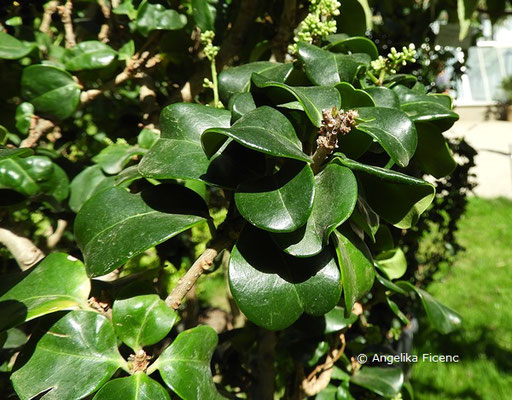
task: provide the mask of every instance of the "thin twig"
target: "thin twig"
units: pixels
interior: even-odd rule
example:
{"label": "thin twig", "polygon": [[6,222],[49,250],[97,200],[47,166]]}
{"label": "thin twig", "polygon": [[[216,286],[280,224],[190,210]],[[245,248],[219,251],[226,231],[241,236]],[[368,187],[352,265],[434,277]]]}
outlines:
{"label": "thin twig", "polygon": [[49,35],[50,36],[52,36],[51,29],[50,30],[53,15],[57,10],[59,3],[58,1],[51,1],[46,4],[44,8],[44,12],[41,23],[39,29],[40,31]]}
{"label": "thin twig", "polygon": [[104,43],[108,43],[110,41],[109,37],[109,33],[112,27],[111,14],[111,9],[105,0],[97,0],[105,20],[100,29],[98,36],[98,40]]}
{"label": "thin twig", "polygon": [[0,243],[3,243],[7,247],[22,270],[24,271],[30,268],[45,257],[44,253],[28,239],[17,235],[9,230],[0,227]]}
{"label": "thin twig", "polygon": [[67,221],[62,219],[58,219],[56,229],[48,235],[46,239],[47,247],[50,249],[52,249],[57,245],[66,229],[68,223]]}
{"label": "thin twig", "polygon": [[54,128],[55,124],[51,121],[45,119],[39,116],[33,115],[31,119],[31,125],[30,123],[29,133],[28,137],[21,142],[20,147],[34,147],[42,136],[44,134]]}
{"label": "thin twig", "polygon": [[76,44],[76,40],[73,27],[72,18],[72,10],[73,6],[71,0],[67,0],[64,6],[59,6],[58,9],[63,25],[64,25],[65,35],[66,48],[73,48]]}

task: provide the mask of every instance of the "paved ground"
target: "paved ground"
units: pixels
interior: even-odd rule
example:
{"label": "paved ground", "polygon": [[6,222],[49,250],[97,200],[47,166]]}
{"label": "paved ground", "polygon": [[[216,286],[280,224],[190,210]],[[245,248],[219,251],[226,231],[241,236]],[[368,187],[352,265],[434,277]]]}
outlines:
{"label": "paved ground", "polygon": [[482,197],[497,197],[501,196],[505,197],[512,198],[512,159],[510,154],[512,153],[512,122],[498,121],[484,121],[472,120],[464,115],[461,118],[448,133],[449,136],[464,137],[468,143],[472,145],[479,153],[476,158],[476,167],[473,172],[477,175],[478,185],[475,190],[475,194]]}

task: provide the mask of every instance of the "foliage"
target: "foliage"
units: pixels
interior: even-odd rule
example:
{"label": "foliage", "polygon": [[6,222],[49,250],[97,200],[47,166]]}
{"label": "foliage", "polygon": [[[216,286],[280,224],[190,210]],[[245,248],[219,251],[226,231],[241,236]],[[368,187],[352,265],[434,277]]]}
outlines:
{"label": "foliage", "polygon": [[[0,52],[6,88],[2,94],[0,174],[2,237],[14,260],[5,259],[1,293],[3,338],[27,334],[31,339],[5,367],[17,395],[24,400],[38,395],[48,399],[113,398],[225,398],[315,397],[324,398],[401,397],[410,392],[401,367],[387,368],[375,363],[361,367],[355,358],[359,354],[387,353],[398,346],[402,331],[421,306],[432,328],[444,334],[457,330],[461,322],[458,314],[409,281],[406,257],[394,238],[413,227],[436,198],[435,186],[424,176],[440,179],[451,174],[456,166],[443,134],[458,119],[449,96],[428,93],[412,74],[395,74],[396,67],[414,56],[410,46],[400,55],[392,50],[377,80],[370,70],[380,55],[373,41],[340,27],[335,35],[333,17],[351,18],[351,11],[332,1],[314,1],[306,20],[319,22],[298,26],[295,60],[285,63],[268,61],[269,51],[280,61],[299,21],[289,24],[288,8],[263,7],[259,2],[185,1],[181,4],[127,0],[120,2],[48,2],[44,7],[15,3],[5,7],[10,21]],[[200,310],[192,287],[221,275],[226,310]],[[366,31],[368,23],[355,17],[349,30]],[[358,0],[353,12],[367,14],[368,2]],[[49,254],[40,261],[27,259],[32,254]],[[31,269],[15,274],[15,262]],[[223,68],[238,59],[241,65]],[[326,371],[329,379],[316,383]],[[11,24],[18,15],[22,23]]]}

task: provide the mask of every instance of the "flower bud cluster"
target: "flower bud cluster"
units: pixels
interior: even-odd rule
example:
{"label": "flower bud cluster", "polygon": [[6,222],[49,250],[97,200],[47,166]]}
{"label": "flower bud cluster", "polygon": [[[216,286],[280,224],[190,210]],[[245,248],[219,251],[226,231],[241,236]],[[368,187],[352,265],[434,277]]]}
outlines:
{"label": "flower bud cluster", "polygon": [[398,52],[395,47],[390,48],[390,53],[385,57],[379,56],[379,58],[371,62],[371,66],[374,71],[378,73],[384,70],[392,74],[396,74],[399,69],[407,64],[407,62],[414,62],[416,53],[415,45],[411,43],[408,47],[404,46],[401,52]]}

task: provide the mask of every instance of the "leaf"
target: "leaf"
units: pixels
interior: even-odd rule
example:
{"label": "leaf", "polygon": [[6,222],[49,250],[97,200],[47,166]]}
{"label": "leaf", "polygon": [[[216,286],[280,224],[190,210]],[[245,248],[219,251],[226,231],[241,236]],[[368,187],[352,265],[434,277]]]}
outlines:
{"label": "leaf", "polygon": [[102,191],[91,198],[83,205],[76,217],[74,230],[77,243],[83,253],[88,276],[100,276],[108,273],[125,263],[129,259],[154,246],[165,241],[191,227],[206,220],[208,213],[206,205],[199,195],[182,186],[169,184],[150,188],[138,194],[131,194],[120,188],[113,188]]}
{"label": "leaf", "polygon": [[334,107],[340,109],[340,95],[334,88],[322,87],[303,87],[297,86],[293,87],[279,82],[272,81],[257,73],[253,73],[252,80],[257,87],[261,88],[282,89],[287,94],[291,95],[291,97],[285,95],[285,99],[280,99],[279,103],[289,101],[295,98],[301,105],[306,114],[312,123],[317,127],[321,127],[323,119],[322,111],[327,109],[330,110]]}
{"label": "leaf", "polygon": [[387,397],[393,397],[399,393],[403,384],[404,380],[402,369],[397,367],[389,368],[368,367],[364,366],[358,372],[351,376],[350,381],[352,383],[363,387],[379,395]]}
{"label": "leaf", "polygon": [[365,107],[356,109],[359,113],[359,121],[355,128],[366,133],[376,140],[390,156],[393,161],[398,165],[405,168],[414,154],[417,146],[417,134],[415,126],[405,113],[395,109],[376,107]]}
{"label": "leaf", "polygon": [[345,0],[341,4],[339,17],[336,18],[339,27],[339,31],[347,34],[350,36],[364,36],[366,32],[372,29],[372,21],[373,15],[367,0]]}
{"label": "leaf", "polygon": [[293,64],[289,63],[284,64],[265,61],[259,61],[246,64],[236,67],[229,68],[221,72],[218,79],[219,83],[219,94],[225,105],[234,93],[248,92],[249,90],[252,72],[256,72],[273,81],[284,82],[293,69]]}
{"label": "leaf", "polygon": [[132,39],[122,45],[119,49],[117,53],[118,59],[121,61],[127,61],[131,59],[135,53],[135,44],[133,40],[134,39]]}
{"label": "leaf", "polygon": [[335,53],[364,53],[369,55],[372,60],[377,59],[379,55],[378,50],[375,44],[369,39],[365,37],[360,36],[350,37],[345,34],[334,34],[327,37],[327,41],[329,41],[329,45],[326,46],[325,49]]}
{"label": "leaf", "polygon": [[286,117],[275,109],[267,106],[262,106],[246,114],[236,122],[229,128],[211,128],[206,130],[202,135],[201,140],[204,151],[208,157],[212,157],[229,137],[244,146],[257,151],[274,156],[294,159],[307,162],[312,162],[311,158],[302,152],[302,144],[296,134],[292,125]]}
{"label": "leaf", "polygon": [[350,83],[342,82],[335,85],[335,87],[339,92],[341,96],[341,107],[345,109],[355,108],[360,107],[372,107],[376,106],[371,96],[364,91],[359,89],[355,89]]}
{"label": "leaf", "polygon": [[86,274],[84,265],[78,260],[71,256],[61,253],[51,253],[34,267],[24,273],[14,276],[16,283],[2,288],[2,293],[0,297],[0,305],[3,311],[0,315],[0,331],[4,330],[35,318],[57,311],[76,308],[86,302],[90,291],[90,282]]}
{"label": "leaf", "polygon": [[329,164],[320,173],[315,176],[315,193],[312,211],[305,226],[293,232],[272,235],[273,240],[288,254],[299,257],[308,257],[318,254],[327,243],[330,233],[350,216],[355,206],[357,198],[357,182],[354,175],[349,169],[336,164]]}
{"label": "leaf", "polygon": [[228,107],[231,111],[231,121],[234,122],[241,118],[241,117],[249,112],[254,110],[256,107],[254,100],[251,94],[247,92],[237,93],[230,97]]}
{"label": "leaf", "polygon": [[471,21],[474,13],[478,4],[478,0],[457,0],[457,14],[459,21],[460,28],[459,37],[459,41],[462,41],[467,35],[471,26]]}
{"label": "leaf", "polygon": [[319,86],[333,86],[337,83],[342,82],[352,83],[355,79],[360,70],[366,68],[371,59],[367,54],[359,53],[349,55],[341,54],[336,54],[307,43],[300,42],[298,48],[298,59],[303,64],[305,73],[312,83]]}
{"label": "leaf", "polygon": [[156,130],[144,128],[141,131],[137,137],[137,142],[138,146],[144,149],[150,149],[156,142],[160,137],[160,132]]}
{"label": "leaf", "polygon": [[359,317],[355,314],[351,313],[347,319],[345,316],[345,308],[337,306],[324,315],[325,321],[325,326],[324,333],[327,334],[331,333],[338,332],[348,327],[354,323]]}
{"label": "leaf", "polygon": [[0,59],[18,59],[26,56],[36,47],[35,43],[30,43],[21,41],[14,37],[4,32],[0,32]]}
{"label": "leaf", "polygon": [[240,185],[237,189],[234,196],[237,209],[244,218],[258,228],[274,232],[291,232],[305,224],[312,211],[315,188],[314,176],[310,165],[298,162],[288,162],[274,175],[261,178]]}
{"label": "leaf", "polygon": [[358,180],[363,184],[365,197],[371,208],[385,220],[399,228],[407,229],[414,225],[418,220],[420,215],[426,210],[434,198],[435,194],[435,189],[433,185],[423,180],[416,178],[394,171],[382,168],[362,164],[346,158],[336,158],[337,161],[353,170],[360,172],[357,174]]}
{"label": "leaf", "polygon": [[125,362],[119,353],[113,328],[109,320],[105,317],[95,312],[87,311],[74,311],[67,314],[53,325],[38,342],[29,360],[12,374],[11,378],[15,390],[22,400],[29,399],[41,393],[45,393],[41,398],[45,400],[56,399],[76,400],[84,398],[95,391],[105,383]]}
{"label": "leaf", "polygon": [[462,321],[461,316],[455,311],[441,303],[427,292],[414,286],[410,283],[405,281],[400,281],[395,283],[401,288],[409,292],[415,292],[419,297],[426,312],[428,320],[434,329],[443,334],[448,334],[460,328]]}
{"label": "leaf", "polygon": [[418,134],[418,147],[413,159],[424,172],[432,175],[438,179],[449,175],[454,171],[457,166],[457,162],[453,158],[451,151],[441,132],[440,128],[433,124],[429,123],[416,123]]}
{"label": "leaf", "polygon": [[400,320],[404,325],[409,325],[410,321],[406,316],[399,308],[397,304],[387,296],[386,297],[386,301],[388,305],[393,312]]}
{"label": "leaf", "polygon": [[70,185],[70,189],[71,193],[69,201],[69,206],[76,214],[86,201],[95,194],[105,189],[113,187],[115,178],[107,176],[102,170],[101,166],[95,165],[86,168],[73,179]]}
{"label": "leaf", "polygon": [[143,373],[137,373],[131,376],[112,380],[103,385],[93,398],[93,400],[117,400],[121,399],[126,400],[140,400],[144,399],[151,400],[170,400],[170,397],[168,393],[160,384]]}
{"label": "leaf", "polygon": [[358,196],[356,205],[353,212],[351,216],[351,220],[365,233],[374,241],[376,240],[376,234],[380,226],[380,221],[379,217],[362,196]]}
{"label": "leaf", "polygon": [[187,23],[187,19],[185,15],[179,13],[174,10],[166,9],[162,4],[152,4],[144,0],[139,6],[137,10],[137,14],[135,22],[137,30],[146,37],[152,30],[178,30],[184,27]]}
{"label": "leaf", "polygon": [[66,173],[57,165],[52,162],[49,158],[42,156],[31,156],[26,158],[13,157],[4,159],[0,161],[0,188],[8,188],[14,190],[26,196],[32,196],[43,193],[55,197],[59,202],[67,197],[69,188],[69,182]]}
{"label": "leaf", "polygon": [[164,382],[181,398],[185,400],[193,400],[198,399],[211,400],[221,399],[225,398],[218,393],[212,378],[210,367],[211,358],[218,341],[217,335],[211,327],[203,325],[180,333],[174,341],[160,356],[155,363],[154,367],[159,369],[161,375]]}
{"label": "leaf", "polygon": [[16,127],[20,133],[28,134],[32,118],[34,114],[34,107],[31,103],[23,102],[17,106],[15,115]]}
{"label": "leaf", "polygon": [[[14,158],[18,157],[21,158],[29,156],[33,154],[33,150],[29,148],[19,148],[15,149],[7,148],[0,148],[0,161],[2,161],[9,158]],[[1,172],[1,168],[0,166],[0,170]]]}
{"label": "leaf", "polygon": [[200,29],[203,32],[210,30],[210,31],[214,31],[214,24],[216,15],[216,11],[215,7],[211,4],[210,5],[211,1],[205,0],[192,0],[192,11],[196,24]]}
{"label": "leaf", "polygon": [[245,315],[254,323],[267,329],[274,330],[284,329],[296,321],[303,312],[316,316],[323,315],[332,309],[338,302],[341,294],[340,273],[330,247],[326,249],[318,255],[310,258],[299,258],[290,256],[282,252],[273,242],[266,232],[247,225],[242,232],[238,241],[231,254],[228,273],[231,292],[237,304]]}
{"label": "leaf", "polygon": [[368,87],[363,90],[368,93],[373,99],[377,107],[392,108],[400,109],[400,101],[397,95],[393,90],[383,86],[378,87]]}
{"label": "leaf", "polygon": [[123,0],[121,4],[116,7],[112,10],[114,14],[119,15],[127,15],[130,20],[134,20],[137,16],[137,11],[134,6],[132,2],[132,0]]}
{"label": "leaf", "polygon": [[363,241],[348,231],[348,229],[344,229],[343,234],[335,230],[334,235],[336,246],[336,251],[341,270],[341,279],[343,287],[345,303],[345,316],[349,316],[356,301],[370,291],[373,285],[375,274],[374,268],[370,252]]}
{"label": "leaf", "polygon": [[116,333],[121,340],[135,351],[135,354],[144,347],[157,343],[165,337],[171,329],[177,318],[177,314],[160,299],[158,295],[143,295],[115,301],[113,305],[112,320]]}
{"label": "leaf", "polygon": [[375,259],[377,263],[380,268],[390,280],[401,278],[404,275],[407,269],[407,263],[406,258],[404,252],[400,248],[396,248],[391,250],[385,251],[379,254]]}
{"label": "leaf", "polygon": [[25,98],[32,104],[37,112],[42,114],[51,116],[58,119],[64,119],[72,115],[79,103],[80,97],[80,88],[69,73],[53,66],[45,65],[32,65],[23,69],[21,80],[21,94]]}
{"label": "leaf", "polygon": [[113,144],[103,149],[100,153],[93,157],[93,161],[102,167],[103,170],[108,174],[117,174],[124,168],[135,155],[145,154],[146,150],[144,149],[122,144]]}
{"label": "leaf", "polygon": [[117,56],[117,52],[105,43],[94,41],[84,41],[69,49],[68,48],[64,54],[64,64],[66,69],[70,71],[92,70],[105,67],[111,64]]}

